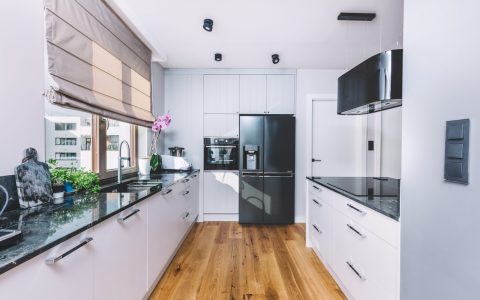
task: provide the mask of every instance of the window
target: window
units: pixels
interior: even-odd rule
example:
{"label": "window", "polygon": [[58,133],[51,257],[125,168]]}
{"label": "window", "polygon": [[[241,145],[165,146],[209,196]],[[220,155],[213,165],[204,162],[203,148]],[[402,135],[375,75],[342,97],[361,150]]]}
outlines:
{"label": "window", "polygon": [[63,145],[76,146],[77,144],[77,139],[75,138],[57,138],[59,137],[55,138],[55,145]]}
{"label": "window", "polygon": [[122,149],[122,156],[130,156],[131,160],[130,165],[125,160],[124,165],[124,173],[137,172],[137,156],[147,157],[149,145],[147,128],[139,127],[123,122],[60,107],[46,102],[45,129],[46,159],[56,159],[60,167],[75,167],[99,173],[102,179],[106,178],[115,177],[118,166],[118,158],[120,154],[120,145],[124,140],[130,145],[130,154],[124,142]]}
{"label": "window", "polygon": [[76,130],[76,123],[55,123],[55,130],[58,131],[75,130]]}
{"label": "window", "polygon": [[55,159],[58,160],[76,160],[77,158],[77,153],[73,152],[56,152],[55,155]]}

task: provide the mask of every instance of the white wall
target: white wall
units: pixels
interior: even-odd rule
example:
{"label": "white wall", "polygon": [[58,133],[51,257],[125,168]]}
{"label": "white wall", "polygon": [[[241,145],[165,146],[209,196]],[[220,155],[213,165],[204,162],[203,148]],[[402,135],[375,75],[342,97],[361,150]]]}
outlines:
{"label": "white wall", "polygon": [[306,209],[305,205],[306,189],[305,179],[307,175],[305,163],[306,151],[305,147],[307,126],[312,126],[306,123],[306,117],[307,113],[312,113],[306,111],[308,94],[337,94],[337,78],[344,73],[344,70],[327,70],[305,69],[299,69],[297,72],[297,88],[296,111],[296,158],[295,162],[296,166],[295,195],[295,218],[296,222],[305,222],[306,218]]}
{"label": "white wall", "polygon": [[0,38],[2,42],[0,60],[0,88],[1,92],[0,127],[0,175],[11,175],[15,166],[19,164],[23,156],[23,150],[28,147],[36,148],[42,160],[44,156],[44,103],[42,94],[44,89],[44,24],[43,1],[35,1],[19,0],[2,3],[2,10],[9,13],[2,14],[2,26],[0,26]]}
{"label": "white wall", "polygon": [[[480,203],[480,100],[478,95],[480,60],[479,18],[480,4],[479,0],[446,1],[430,0],[405,0],[403,129],[401,207],[402,244],[401,249],[401,298],[406,300],[427,299],[478,299],[480,282],[480,241],[479,237]],[[470,173],[470,182],[468,186],[443,182],[445,121],[463,118],[471,118]]]}
{"label": "white wall", "polygon": [[381,164],[381,172],[380,176],[384,177],[401,178],[401,151],[402,139],[401,141],[402,133],[402,107],[397,108],[381,111],[381,154],[380,158]]}

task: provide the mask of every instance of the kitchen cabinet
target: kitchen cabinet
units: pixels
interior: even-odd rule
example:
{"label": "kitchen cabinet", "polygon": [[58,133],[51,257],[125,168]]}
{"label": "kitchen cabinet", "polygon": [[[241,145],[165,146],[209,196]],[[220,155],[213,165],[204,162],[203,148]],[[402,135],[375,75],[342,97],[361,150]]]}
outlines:
{"label": "kitchen cabinet", "polygon": [[[37,299],[41,300],[60,299],[75,299],[73,300],[93,299],[94,295],[94,282],[93,278],[94,272],[93,248],[96,241],[93,237],[93,230],[89,229],[77,235],[5,273],[0,276],[0,294],[2,299]],[[60,255],[64,254],[73,249],[77,249],[61,259]],[[51,262],[48,265],[47,260]],[[54,258],[58,259],[54,262]]]}
{"label": "kitchen cabinet", "polygon": [[204,114],[204,137],[239,137],[239,114]]}
{"label": "kitchen cabinet", "polygon": [[204,212],[207,214],[238,214],[239,206],[239,181],[238,172],[224,171],[204,171],[204,190],[205,194],[204,201]]}
{"label": "kitchen cabinet", "polygon": [[240,75],[240,114],[262,114],[266,113],[267,109],[267,75]]}
{"label": "kitchen cabinet", "polygon": [[239,110],[239,75],[204,75],[204,113],[229,113],[238,114]]}
{"label": "kitchen cabinet", "polygon": [[266,110],[268,114],[295,114],[295,91],[296,93],[295,84],[295,75],[267,75],[267,91]]}
{"label": "kitchen cabinet", "polygon": [[131,207],[103,222],[94,227],[94,236],[95,240],[94,255],[94,284],[95,288],[94,299],[141,299],[147,291],[147,255],[148,205],[149,199]]}
{"label": "kitchen cabinet", "polygon": [[400,293],[400,223],[320,185],[309,181],[308,185],[308,211],[307,230],[308,244],[312,246],[349,298],[357,300],[398,300]]}

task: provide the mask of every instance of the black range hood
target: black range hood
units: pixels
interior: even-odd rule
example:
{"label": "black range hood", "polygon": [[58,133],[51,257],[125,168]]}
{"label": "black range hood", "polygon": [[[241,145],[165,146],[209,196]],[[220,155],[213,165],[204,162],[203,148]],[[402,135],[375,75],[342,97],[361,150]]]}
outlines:
{"label": "black range hood", "polygon": [[403,49],[397,49],[380,53],[368,59],[338,78],[338,92],[337,113],[344,115],[355,115],[366,114],[397,107],[402,105],[402,91]]}

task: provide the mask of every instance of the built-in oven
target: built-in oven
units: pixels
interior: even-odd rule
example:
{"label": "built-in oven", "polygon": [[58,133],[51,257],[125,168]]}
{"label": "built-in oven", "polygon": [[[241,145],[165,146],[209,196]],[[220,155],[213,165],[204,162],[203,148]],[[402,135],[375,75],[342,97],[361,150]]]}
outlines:
{"label": "built-in oven", "polygon": [[238,170],[239,141],[238,138],[226,138],[213,137],[209,138],[204,138],[204,170]]}

